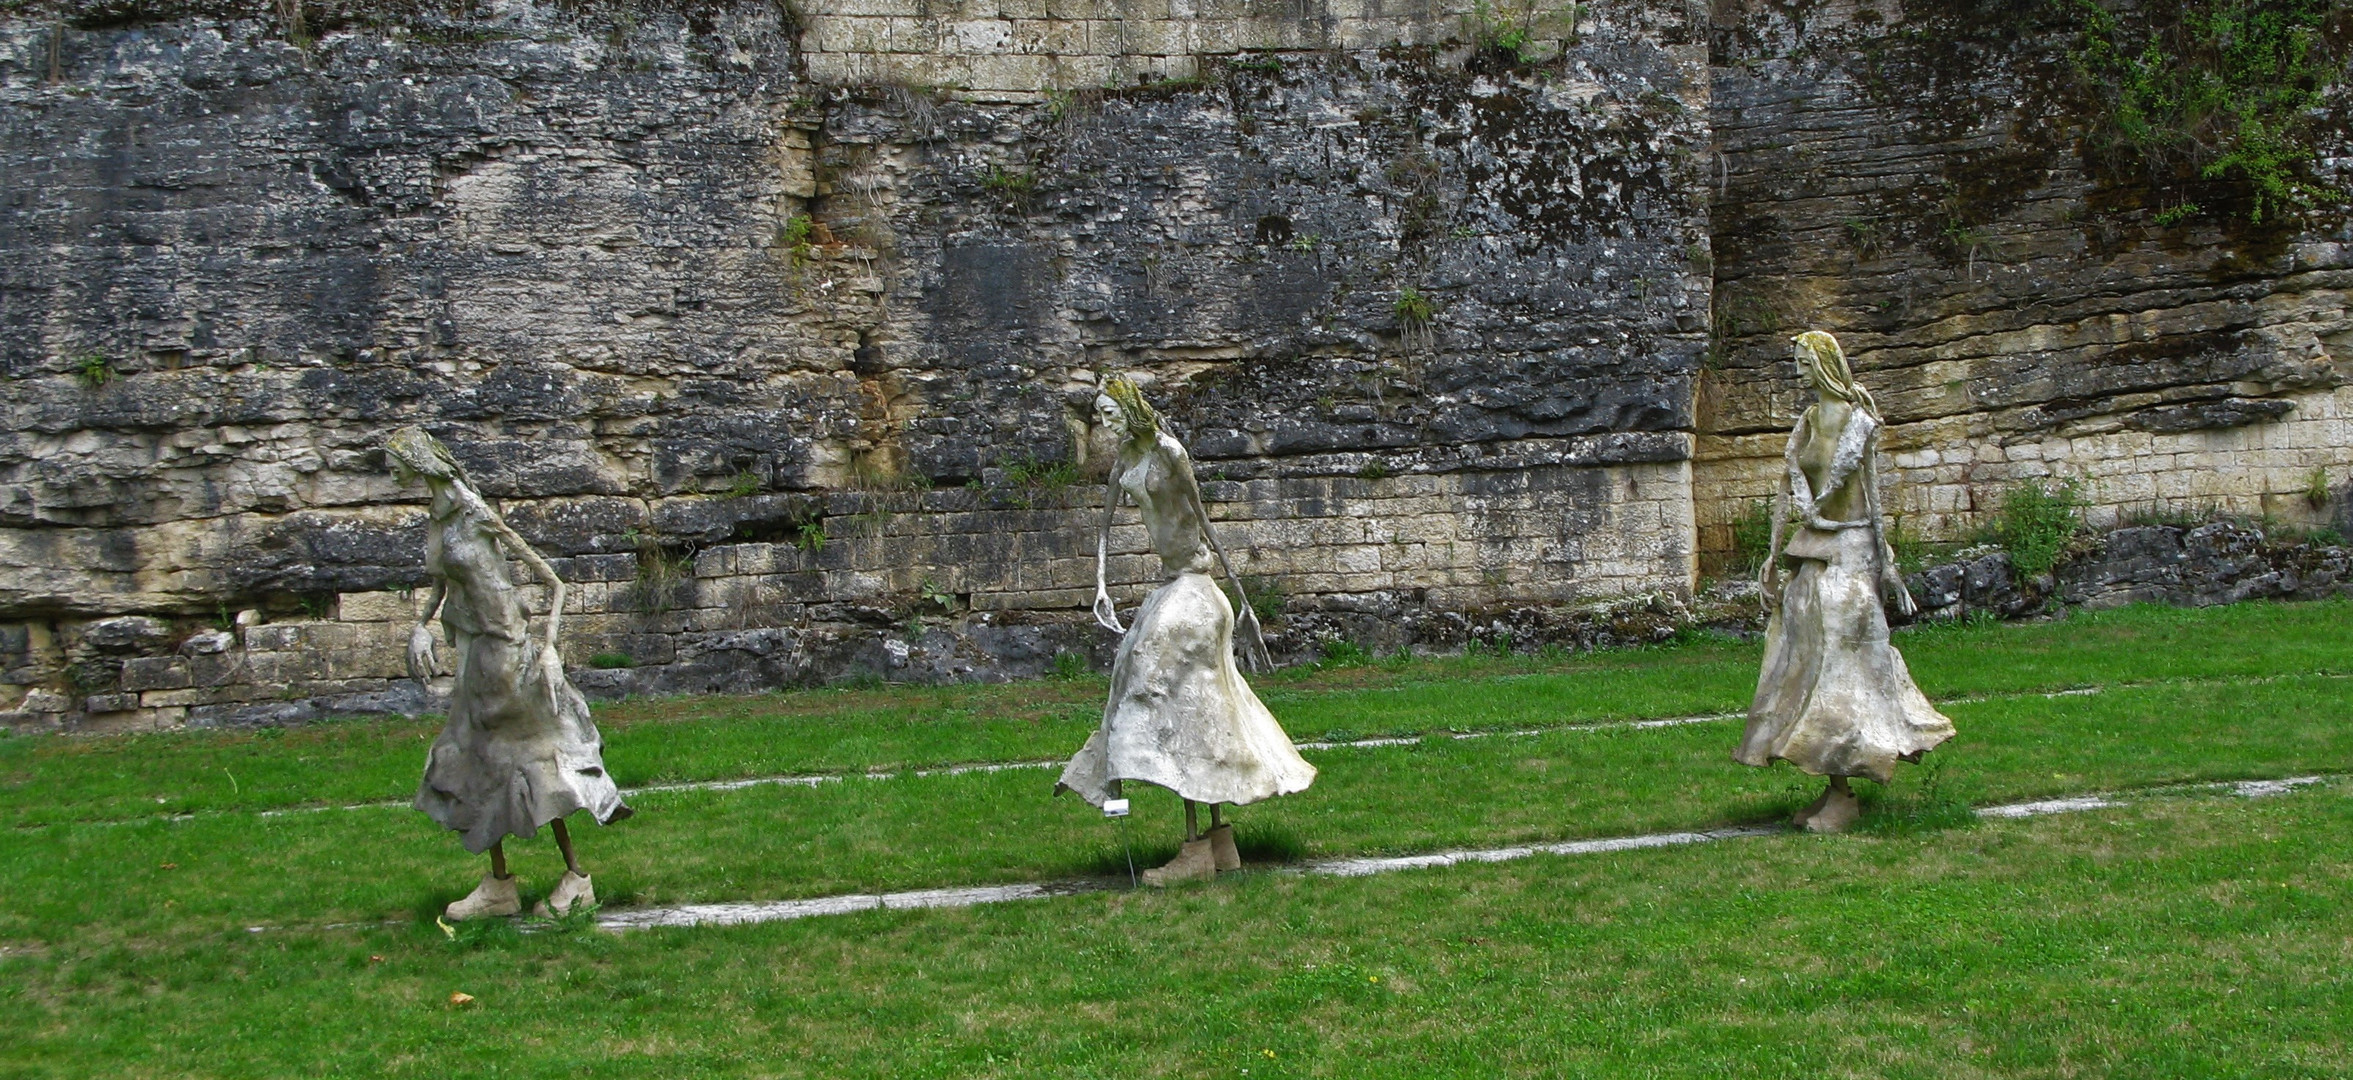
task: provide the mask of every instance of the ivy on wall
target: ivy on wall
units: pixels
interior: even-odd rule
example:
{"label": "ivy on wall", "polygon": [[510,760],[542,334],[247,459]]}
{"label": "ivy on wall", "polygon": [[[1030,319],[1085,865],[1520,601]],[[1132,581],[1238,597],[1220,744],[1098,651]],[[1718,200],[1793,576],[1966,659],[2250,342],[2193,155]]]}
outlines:
{"label": "ivy on wall", "polygon": [[2325,90],[2344,79],[2353,29],[2353,3],[2348,0],[2191,0],[2137,4],[2118,0],[2062,0],[2081,25],[2073,56],[2079,73],[2103,109],[2090,147],[2121,171],[2139,169],[2152,190],[2172,201],[2155,215],[2158,225],[2171,225],[2194,217],[2237,218],[2260,225],[2305,208],[2344,201],[2345,193],[2317,173]]}

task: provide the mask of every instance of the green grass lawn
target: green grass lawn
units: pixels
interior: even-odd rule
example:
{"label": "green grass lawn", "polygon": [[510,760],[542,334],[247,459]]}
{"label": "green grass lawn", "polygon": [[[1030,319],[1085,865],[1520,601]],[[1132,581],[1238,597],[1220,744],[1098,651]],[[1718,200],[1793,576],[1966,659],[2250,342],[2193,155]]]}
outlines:
{"label": "green grass lawn", "polygon": [[[1099,721],[1105,683],[1091,678],[1006,685],[796,691],[750,696],[651,699],[599,705],[609,770],[625,786],[802,773],[857,772],[982,761],[1067,758]],[[1559,657],[1490,655],[1288,670],[1252,681],[1295,739],[1552,727],[1617,720],[1738,712],[1753,692],[1759,649],[1756,643],[1709,639],[1682,646]],[[409,799],[439,721],[386,719],[256,731],[189,732],[90,739],[0,737],[0,824]],[[2192,611],[2140,606],[2039,624],[1939,626],[1901,633],[1897,639],[1922,689],[1937,699],[2136,683],[2353,672],[2353,602],[2248,604]]]}
{"label": "green grass lawn", "polygon": [[[1921,683],[1957,721],[1960,737],[1870,799],[1864,835],[1770,837],[1708,846],[1336,880],[1262,870],[1168,895],[1113,893],[978,909],[832,917],[785,925],[630,934],[490,928],[447,939],[430,919],[483,865],[414,811],[393,808],[257,811],[406,798],[433,725],[388,719],[260,733],[1,740],[0,1075],[441,1075],[502,1068],[516,1075],[1491,1075],[2346,1076],[2350,803],[2343,783],[2259,802],[2184,793],[2066,818],[1931,828],[1954,806],[2203,781],[2353,772],[2353,607],[2332,603],[2112,612],[2041,625],[1941,627],[1898,638]],[[1594,723],[1737,711],[1754,679],[1757,645],[1714,641],[1593,656],[1409,661],[1276,674],[1258,685],[1296,737],[1428,733],[1409,745],[1310,751],[1323,774],[1310,792],[1241,810],[1242,841],[1261,867],[1303,858],[1415,852],[1772,821],[1812,795],[1819,781],[1730,763],[1737,719],[1646,729]],[[1125,873],[1117,828],[1033,769],[638,795],[634,820],[577,834],[608,905],[779,898]],[[614,773],[626,784],[1062,757],[1094,723],[1100,680],[995,687],[907,688],[628,702],[600,709]],[[1173,850],[1175,801],[1153,792],[1128,824],[1141,861]],[[546,840],[510,845],[528,892],[545,891],[557,868]],[[1447,731],[1532,732],[1456,740]]]}

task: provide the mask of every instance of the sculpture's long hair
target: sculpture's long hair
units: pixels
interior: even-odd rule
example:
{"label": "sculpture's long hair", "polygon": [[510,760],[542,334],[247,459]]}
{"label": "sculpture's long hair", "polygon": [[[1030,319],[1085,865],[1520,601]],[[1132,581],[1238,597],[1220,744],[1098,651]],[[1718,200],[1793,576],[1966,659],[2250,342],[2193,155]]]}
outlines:
{"label": "sculpture's long hair", "polygon": [[1883,420],[1873,396],[1854,379],[1841,346],[1831,334],[1820,331],[1807,331],[1794,338],[1802,365],[1820,392],[1860,408],[1875,421]]}
{"label": "sculpture's long hair", "polygon": [[471,488],[471,480],[445,445],[420,427],[405,426],[392,433],[383,444],[386,452],[405,467],[421,475],[464,483]]}
{"label": "sculpture's long hair", "polygon": [[1135,383],[1126,374],[1112,374],[1103,380],[1101,392],[1119,406],[1125,421],[1127,433],[1130,437],[1156,435],[1161,428],[1158,413],[1144,399]]}

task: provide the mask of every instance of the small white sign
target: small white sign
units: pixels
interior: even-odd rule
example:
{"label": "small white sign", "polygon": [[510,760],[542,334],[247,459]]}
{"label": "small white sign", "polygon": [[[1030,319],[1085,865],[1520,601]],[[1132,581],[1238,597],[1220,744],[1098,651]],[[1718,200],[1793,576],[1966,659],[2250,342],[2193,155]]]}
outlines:
{"label": "small white sign", "polygon": [[1102,805],[1103,812],[1106,817],[1123,817],[1128,815],[1130,806],[1128,798],[1109,799]]}

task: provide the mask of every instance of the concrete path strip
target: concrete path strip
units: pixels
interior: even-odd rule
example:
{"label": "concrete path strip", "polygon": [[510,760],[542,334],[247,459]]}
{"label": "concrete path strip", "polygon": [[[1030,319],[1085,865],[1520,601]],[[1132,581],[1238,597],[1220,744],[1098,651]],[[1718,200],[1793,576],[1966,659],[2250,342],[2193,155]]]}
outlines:
{"label": "concrete path strip", "polygon": [[[600,913],[596,922],[601,928],[617,931],[670,927],[743,925],[870,910],[953,908],[1117,890],[1125,884],[1114,879],[1081,880],[779,900],[684,905],[675,907],[614,910]],[[1786,826],[1773,825],[1676,832],[1392,857],[1366,857],[1320,860],[1282,870],[1312,876],[1361,877],[1401,871],[1476,863],[1502,862],[1542,855],[1572,856],[1621,852],[1775,835],[1789,831]],[[1976,811],[1983,818],[2016,819],[2120,806],[2128,796],[2088,795],[1987,807]],[[2327,776],[2300,777],[2195,785],[2191,790],[2224,791],[2248,798],[2274,796],[2327,781]]]}

